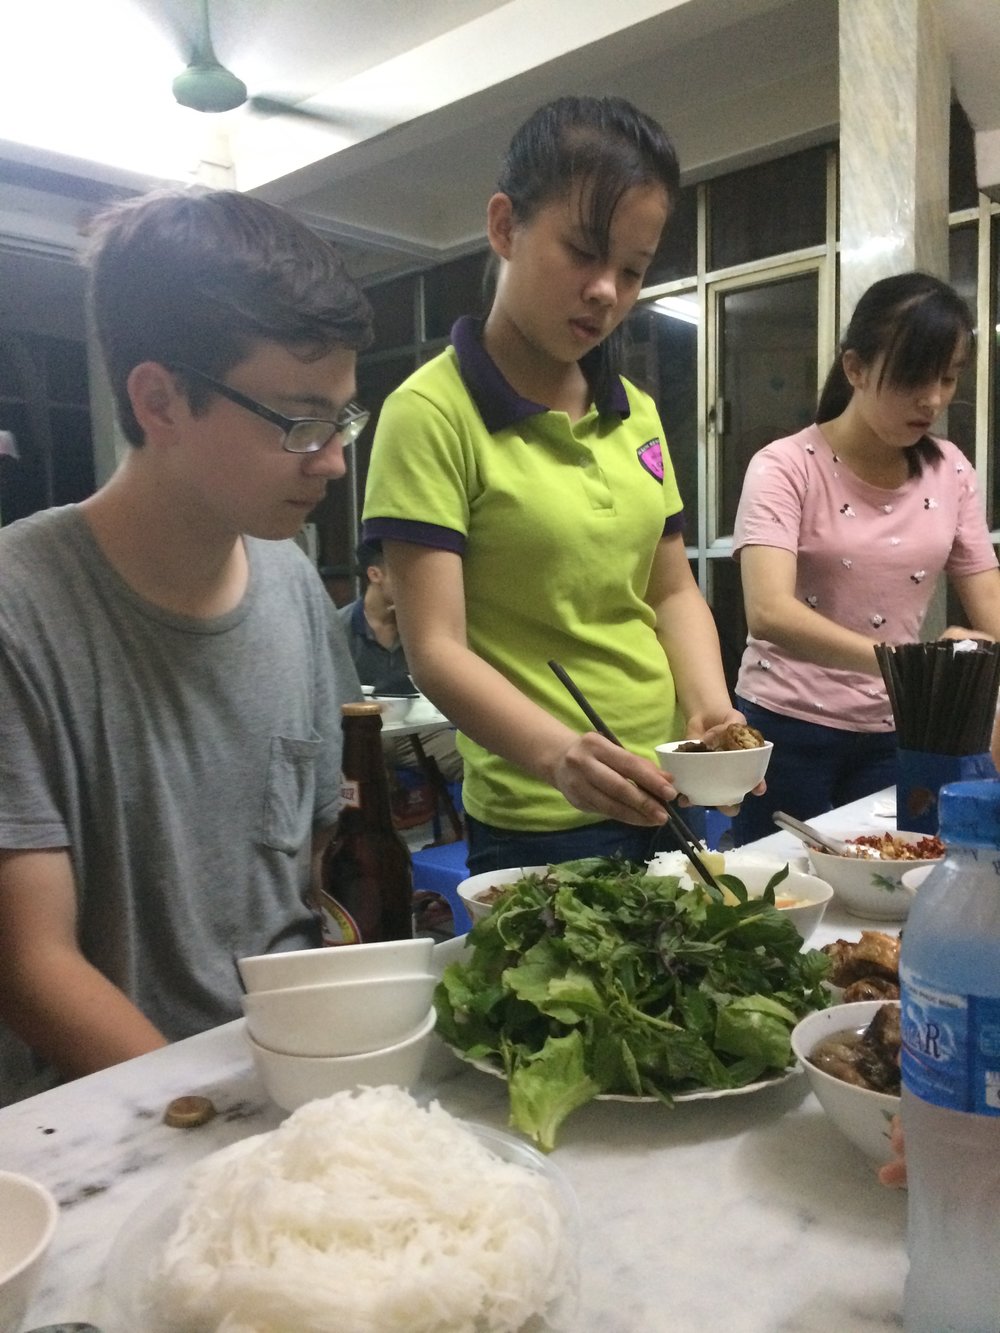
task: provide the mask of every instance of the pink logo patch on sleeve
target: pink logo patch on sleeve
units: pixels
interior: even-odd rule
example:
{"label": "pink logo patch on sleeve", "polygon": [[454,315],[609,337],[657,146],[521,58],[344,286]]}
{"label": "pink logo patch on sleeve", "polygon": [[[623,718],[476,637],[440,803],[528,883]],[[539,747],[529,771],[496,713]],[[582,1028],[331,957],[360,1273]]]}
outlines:
{"label": "pink logo patch on sleeve", "polygon": [[664,471],[662,451],[659,439],[653,439],[644,444],[637,449],[637,457],[643,468],[659,482],[663,483]]}

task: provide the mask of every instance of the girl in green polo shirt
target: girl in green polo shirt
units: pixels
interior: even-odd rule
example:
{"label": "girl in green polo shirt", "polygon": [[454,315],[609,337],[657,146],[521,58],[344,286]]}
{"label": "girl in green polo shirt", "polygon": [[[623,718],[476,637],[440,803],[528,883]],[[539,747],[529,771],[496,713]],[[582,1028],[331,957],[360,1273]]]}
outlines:
{"label": "girl in green polo shirt", "polygon": [[[365,536],[382,539],[395,588],[397,616],[412,674],[422,690],[457,724],[464,764],[470,871],[554,862],[585,855],[621,854],[638,861],[654,853],[675,788],[655,762],[654,745],[684,735],[701,736],[739,720],[726,688],[714,620],[690,572],[684,545],[682,504],[654,402],[618,373],[620,326],[634,305],[680,187],[673,147],[658,124],[621,99],[562,98],[538,110],[514,136],[487,212],[487,235],[497,263],[495,296],[486,321],[458,320],[448,349],[411,376],[384,404],[374,445],[364,511]],[[546,665],[553,658],[564,665],[625,746],[621,749],[587,728],[579,709]]]}

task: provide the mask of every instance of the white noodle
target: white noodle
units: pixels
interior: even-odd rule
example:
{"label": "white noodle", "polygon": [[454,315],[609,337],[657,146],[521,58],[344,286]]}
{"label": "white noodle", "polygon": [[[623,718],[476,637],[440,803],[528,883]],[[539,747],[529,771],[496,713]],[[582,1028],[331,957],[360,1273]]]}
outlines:
{"label": "white noodle", "polygon": [[203,1333],[512,1333],[523,1328],[549,1329],[545,1317],[559,1302],[571,1273],[563,1215],[550,1181],[539,1172],[497,1159],[472,1132],[435,1103],[423,1108],[399,1088],[381,1087],[340,1094],[302,1106],[276,1130],[235,1144],[200,1163],[190,1174],[181,1219],[167,1246],[150,1297],[164,1330]]}

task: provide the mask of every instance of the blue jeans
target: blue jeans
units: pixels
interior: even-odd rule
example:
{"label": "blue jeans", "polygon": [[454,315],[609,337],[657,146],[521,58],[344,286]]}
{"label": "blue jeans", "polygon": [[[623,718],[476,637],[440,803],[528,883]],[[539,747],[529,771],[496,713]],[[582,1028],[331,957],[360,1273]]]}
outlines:
{"label": "blue jeans", "polygon": [[[469,875],[500,869],[553,864],[586,857],[607,857],[619,855],[629,861],[645,862],[658,852],[676,850],[678,845],[669,826],[639,827],[613,821],[605,821],[564,830],[546,831],[526,831],[505,829],[478,822],[466,812],[465,816]],[[697,836],[702,832],[703,812],[694,808],[682,810],[682,817]]]}
{"label": "blue jeans", "polygon": [[763,797],[747,796],[733,822],[734,845],[740,845],[777,832],[772,816],[776,809],[805,820],[895,784],[897,773],[896,732],[858,732],[846,731],[783,716],[738,698],[736,704],[750,723],[775,745],[766,777],[767,791]]}

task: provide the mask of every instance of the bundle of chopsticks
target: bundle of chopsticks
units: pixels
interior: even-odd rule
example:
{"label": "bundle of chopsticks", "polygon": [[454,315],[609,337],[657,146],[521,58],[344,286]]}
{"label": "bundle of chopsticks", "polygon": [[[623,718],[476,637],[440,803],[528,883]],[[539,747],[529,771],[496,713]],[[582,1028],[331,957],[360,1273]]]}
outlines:
{"label": "bundle of chopsticks", "polygon": [[951,755],[973,755],[989,751],[1000,683],[1000,643],[971,640],[945,640],[897,645],[876,644],[875,651],[888,694],[900,749]]}

